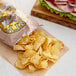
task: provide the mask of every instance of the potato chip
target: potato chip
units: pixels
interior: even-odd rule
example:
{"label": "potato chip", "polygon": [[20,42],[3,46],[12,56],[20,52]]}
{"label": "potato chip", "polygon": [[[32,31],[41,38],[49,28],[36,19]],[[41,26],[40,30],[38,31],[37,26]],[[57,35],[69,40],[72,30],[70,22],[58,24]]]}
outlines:
{"label": "potato chip", "polygon": [[50,51],[45,51],[42,53],[42,57],[49,58],[51,58],[51,54]]}
{"label": "potato chip", "polygon": [[52,57],[56,58],[54,59],[59,59],[60,54],[59,50],[60,51],[62,47],[60,43],[58,42],[56,42],[55,45],[52,46],[51,53]]}
{"label": "potato chip", "polygon": [[22,65],[21,60],[17,60],[19,61],[16,61],[15,66],[20,69],[25,69],[26,65]]}
{"label": "potato chip", "polygon": [[23,59],[23,53],[25,53],[21,51],[19,52],[18,53],[18,57],[19,59]]}
{"label": "potato chip", "polygon": [[46,33],[42,30],[40,30],[40,35],[44,36],[46,38],[47,37]]}
{"label": "potato chip", "polygon": [[43,62],[42,60],[39,66],[41,69],[46,69],[48,66],[48,61],[47,60],[43,60]]}
{"label": "potato chip", "polygon": [[33,35],[38,36],[40,35],[40,32],[36,30],[34,32],[33,30]]}
{"label": "potato chip", "polygon": [[31,61],[30,62],[35,65],[38,65],[40,61],[41,57],[41,56],[38,55],[40,54],[35,54],[35,55],[31,57]]}
{"label": "potato chip", "polygon": [[33,33],[34,35],[39,36],[47,37],[46,33],[42,30],[38,31],[36,29]]}
{"label": "potato chip", "polygon": [[46,39],[43,45],[43,49],[46,50],[47,50],[47,49],[50,44],[52,45],[58,40],[56,38],[52,37],[46,37]]}
{"label": "potato chip", "polygon": [[59,44],[59,48],[62,49],[64,48],[64,45],[62,41],[58,40]]}
{"label": "potato chip", "polygon": [[41,56],[43,52],[43,50],[41,46],[38,50],[38,54]]}
{"label": "potato chip", "polygon": [[54,63],[56,63],[58,59],[57,59],[53,57],[52,57],[47,60]]}
{"label": "potato chip", "polygon": [[44,43],[45,39],[46,38],[42,36],[38,36],[37,38],[36,36],[36,40],[39,42]]}
{"label": "potato chip", "polygon": [[36,52],[35,51],[30,49],[30,50],[25,51],[23,55],[23,57],[28,58],[30,58],[36,54]]}
{"label": "potato chip", "polygon": [[40,46],[44,43],[45,39],[44,37],[37,37],[35,42],[34,45],[34,50],[38,50]]}
{"label": "potato chip", "polygon": [[32,44],[27,44],[29,45],[24,46],[26,45],[22,45],[22,47],[26,50],[33,50],[34,48]]}
{"label": "potato chip", "polygon": [[28,65],[29,63],[29,58],[22,58],[21,61],[22,65]]}
{"label": "potato chip", "polygon": [[34,44],[34,50],[37,51],[41,45],[41,42],[40,44],[37,40]]}
{"label": "potato chip", "polygon": [[31,73],[35,71],[36,71],[36,69],[33,65],[29,65],[29,72]]}
{"label": "potato chip", "polygon": [[16,51],[21,50],[26,50],[20,45],[15,45],[14,48],[14,50],[18,50]]}

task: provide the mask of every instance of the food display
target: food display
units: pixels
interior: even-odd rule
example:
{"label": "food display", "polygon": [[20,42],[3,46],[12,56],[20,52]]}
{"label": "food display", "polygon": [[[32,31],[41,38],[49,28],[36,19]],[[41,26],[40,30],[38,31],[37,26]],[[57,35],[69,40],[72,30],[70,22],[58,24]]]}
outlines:
{"label": "food display", "polygon": [[50,37],[46,35],[47,34],[42,31],[38,31],[36,30],[34,31],[28,35],[24,37],[14,46],[14,50],[18,51],[18,59],[16,63],[15,64],[16,67],[20,69],[23,69],[28,68],[29,70],[29,72],[33,72],[40,69],[47,69],[49,65],[49,62],[55,63],[59,58],[60,56],[60,50],[64,48],[64,46],[63,42],[60,41],[54,37]]}
{"label": "food display", "polygon": [[[47,71],[45,70],[51,67],[48,65],[51,65],[57,62],[61,56],[62,56],[66,53],[68,49],[67,48],[64,44],[63,42],[52,36],[45,30],[40,26],[39,26],[38,22],[37,22],[31,18],[32,17],[26,15],[25,13],[24,15],[24,12],[17,8],[13,6],[8,3],[5,2],[5,0],[2,1],[0,0],[0,55],[6,59],[10,63],[17,68],[19,72],[21,72],[23,76],[38,76],[38,72],[39,74],[39,76],[44,76],[41,74],[44,74],[43,70]],[[27,68],[28,70],[28,71],[26,70]],[[10,46],[7,46],[8,45]]]}

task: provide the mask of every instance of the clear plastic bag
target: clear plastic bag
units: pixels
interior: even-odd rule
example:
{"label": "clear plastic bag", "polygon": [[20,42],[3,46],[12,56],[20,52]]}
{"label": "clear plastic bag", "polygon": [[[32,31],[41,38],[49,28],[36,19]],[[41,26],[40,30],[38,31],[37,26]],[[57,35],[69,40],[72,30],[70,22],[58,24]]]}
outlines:
{"label": "clear plastic bag", "polygon": [[38,27],[38,23],[30,17],[25,14],[24,13],[23,11],[17,8],[12,6],[13,5],[10,5],[4,1],[0,1],[0,39],[5,43],[10,46],[12,46],[16,44],[17,42],[18,41],[24,36],[28,34],[34,30]]}

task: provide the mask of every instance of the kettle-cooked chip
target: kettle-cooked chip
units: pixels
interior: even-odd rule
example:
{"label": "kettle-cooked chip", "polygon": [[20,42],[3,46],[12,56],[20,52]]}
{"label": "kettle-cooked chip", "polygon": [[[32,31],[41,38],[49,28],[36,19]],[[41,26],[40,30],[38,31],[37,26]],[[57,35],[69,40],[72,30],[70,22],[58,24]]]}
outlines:
{"label": "kettle-cooked chip", "polygon": [[42,53],[42,57],[47,58],[45,59],[50,58],[51,58],[51,54],[50,51],[45,51]]}
{"label": "kettle-cooked chip", "polygon": [[14,48],[14,50],[26,50],[20,45],[15,45]]}
{"label": "kettle-cooked chip", "polygon": [[40,54],[35,54],[35,55],[31,57],[31,61],[30,62],[35,65],[38,65],[40,61],[41,57],[41,56],[38,55]]}
{"label": "kettle-cooked chip", "polygon": [[23,55],[23,57],[28,58],[30,58],[36,54],[36,52],[35,51],[30,49],[30,50],[25,51]]}
{"label": "kettle-cooked chip", "polygon": [[34,50],[38,50],[38,49],[45,41],[45,37],[40,36],[38,37],[37,37],[35,42],[34,45]]}
{"label": "kettle-cooked chip", "polygon": [[33,50],[34,46],[31,44],[27,44],[29,45],[24,46],[26,45],[22,45],[25,50]]}
{"label": "kettle-cooked chip", "polygon": [[31,73],[35,71],[37,69],[32,65],[30,63],[29,68],[29,72]]}
{"label": "kettle-cooked chip", "polygon": [[19,52],[18,53],[18,57],[20,60],[23,59],[23,53],[25,53],[21,51]]}
{"label": "kettle-cooked chip", "polygon": [[56,63],[57,60],[59,60],[53,57],[52,57],[48,59],[50,62]]}
{"label": "kettle-cooked chip", "polygon": [[41,46],[38,50],[39,55],[41,56],[43,52],[43,50]]}
{"label": "kettle-cooked chip", "polygon": [[60,52],[59,52],[62,47],[60,43],[59,42],[58,40],[55,44],[55,45],[52,46],[51,53],[52,57],[56,58],[54,59],[59,59],[60,55]]}
{"label": "kettle-cooked chip", "polygon": [[40,68],[45,69],[48,67],[48,60],[45,60],[41,61],[41,62],[39,66]]}
{"label": "kettle-cooked chip", "polygon": [[26,65],[22,65],[21,60],[17,60],[19,61],[16,61],[15,66],[20,69],[25,69],[26,67]]}
{"label": "kettle-cooked chip", "polygon": [[28,65],[29,63],[29,58],[22,58],[21,61],[22,65]]}
{"label": "kettle-cooked chip", "polygon": [[34,50],[36,50],[37,51],[41,45],[41,42],[40,44],[37,40],[34,44]]}
{"label": "kettle-cooked chip", "polygon": [[52,45],[57,42],[57,39],[53,37],[46,37],[46,39],[43,45],[43,49],[46,50],[47,50],[48,46],[51,44]]}

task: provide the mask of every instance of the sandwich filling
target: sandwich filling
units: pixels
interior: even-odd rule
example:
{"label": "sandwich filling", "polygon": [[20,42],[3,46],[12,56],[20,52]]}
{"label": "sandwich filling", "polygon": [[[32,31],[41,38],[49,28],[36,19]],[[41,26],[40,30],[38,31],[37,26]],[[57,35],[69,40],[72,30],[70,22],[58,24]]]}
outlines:
{"label": "sandwich filling", "polygon": [[40,0],[40,4],[48,8],[49,11],[50,9],[51,13],[54,13],[60,15],[62,17],[66,17],[72,20],[76,20],[76,1],[74,0]]}

